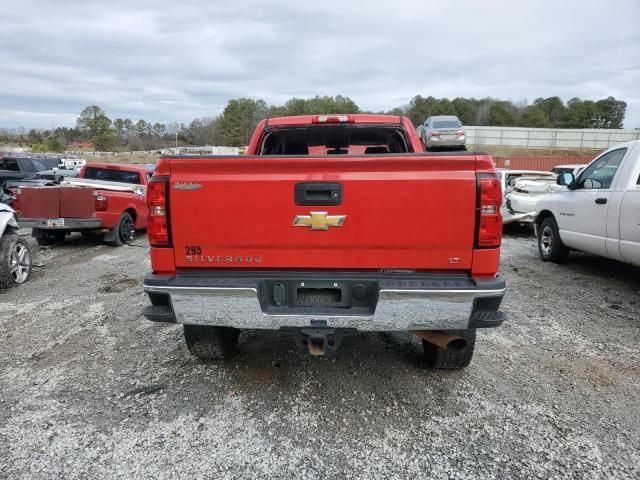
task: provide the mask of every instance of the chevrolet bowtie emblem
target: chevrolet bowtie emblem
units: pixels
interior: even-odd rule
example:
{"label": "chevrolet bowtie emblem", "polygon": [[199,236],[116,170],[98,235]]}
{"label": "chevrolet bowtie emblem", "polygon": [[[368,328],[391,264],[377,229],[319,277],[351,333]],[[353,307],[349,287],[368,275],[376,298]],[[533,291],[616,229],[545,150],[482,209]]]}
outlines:
{"label": "chevrolet bowtie emblem", "polygon": [[328,212],[310,212],[310,216],[302,215],[298,215],[293,219],[292,226],[299,226],[310,227],[311,230],[328,230],[328,227],[338,227],[342,226],[346,218],[346,215],[328,215]]}

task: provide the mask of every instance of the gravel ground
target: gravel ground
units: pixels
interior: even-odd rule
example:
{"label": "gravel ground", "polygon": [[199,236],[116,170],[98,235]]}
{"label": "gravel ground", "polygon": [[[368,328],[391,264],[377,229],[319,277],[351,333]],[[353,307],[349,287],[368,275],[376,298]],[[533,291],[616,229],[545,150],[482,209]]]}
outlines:
{"label": "gravel ground", "polygon": [[149,323],[139,313],[146,302],[140,283],[149,266],[146,240],[138,239],[134,245],[115,249],[75,236],[63,246],[38,250],[39,267],[28,285],[0,293],[0,478],[324,478],[640,478],[640,269],[599,258],[575,253],[564,267],[540,262],[533,238],[517,232],[504,240],[502,270],[510,289],[503,305],[510,318],[502,328],[480,332],[474,362],[462,372],[431,371],[422,364],[420,342],[409,334],[364,334],[345,338],[336,359],[316,358],[301,353],[285,333],[249,331],[242,334],[239,354],[223,363],[198,361],[187,353],[179,326]]}

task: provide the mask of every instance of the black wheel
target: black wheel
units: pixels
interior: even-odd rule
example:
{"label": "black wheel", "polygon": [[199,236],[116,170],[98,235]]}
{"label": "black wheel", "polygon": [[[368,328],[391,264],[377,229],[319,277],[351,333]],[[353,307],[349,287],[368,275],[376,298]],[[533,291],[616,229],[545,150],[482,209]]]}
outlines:
{"label": "black wheel", "polygon": [[132,216],[128,212],[124,212],[120,217],[118,224],[114,227],[115,233],[115,239],[107,242],[110,245],[117,246],[121,246],[129,243],[133,240],[135,231],[134,226],[134,222]]}
{"label": "black wheel", "polygon": [[12,286],[26,283],[30,278],[32,266],[32,260],[31,251],[26,241],[19,238],[15,233],[10,233],[3,235],[0,239],[0,291]]}
{"label": "black wheel", "polygon": [[38,245],[43,246],[48,246],[63,243],[65,239],[66,232],[62,230],[44,230],[38,229],[38,234],[36,238]]}
{"label": "black wheel", "polygon": [[473,356],[476,338],[476,329],[467,329],[465,330],[447,330],[446,333],[458,336],[465,340],[466,344],[463,348],[453,349],[443,349],[425,340],[422,340],[425,359],[427,365],[432,368],[439,369],[459,369],[469,366]]}
{"label": "black wheel", "polygon": [[188,348],[192,355],[205,359],[225,359],[236,350],[240,330],[229,327],[192,325],[184,325],[184,337]]}
{"label": "black wheel", "polygon": [[557,223],[553,217],[546,217],[541,223],[538,229],[538,247],[540,256],[543,261],[550,261],[556,263],[562,263],[567,260],[570,250],[563,243],[560,237]]}

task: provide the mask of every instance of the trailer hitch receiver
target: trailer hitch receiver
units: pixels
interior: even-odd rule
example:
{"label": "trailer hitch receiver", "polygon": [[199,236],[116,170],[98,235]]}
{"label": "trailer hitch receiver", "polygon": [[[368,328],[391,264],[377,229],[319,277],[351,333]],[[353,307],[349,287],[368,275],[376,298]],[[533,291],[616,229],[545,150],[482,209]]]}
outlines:
{"label": "trailer hitch receiver", "polygon": [[297,344],[312,355],[317,356],[328,354],[334,354],[342,340],[342,333],[338,330],[333,328],[329,328],[325,326],[314,326],[312,321],[312,326],[299,329],[294,332],[294,339]]}

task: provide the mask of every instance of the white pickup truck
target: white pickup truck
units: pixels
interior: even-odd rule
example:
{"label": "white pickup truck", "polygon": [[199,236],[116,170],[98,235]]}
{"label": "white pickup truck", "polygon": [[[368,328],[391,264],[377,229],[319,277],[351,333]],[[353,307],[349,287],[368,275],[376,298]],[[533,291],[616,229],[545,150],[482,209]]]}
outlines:
{"label": "white pickup truck", "polygon": [[560,191],[546,196],[538,201],[535,222],[539,252],[542,260],[560,263],[566,260],[571,249],[602,256],[640,266],[640,141],[632,141],[613,147],[594,159],[576,178],[571,172],[558,175],[558,184],[567,186],[567,190]]}

